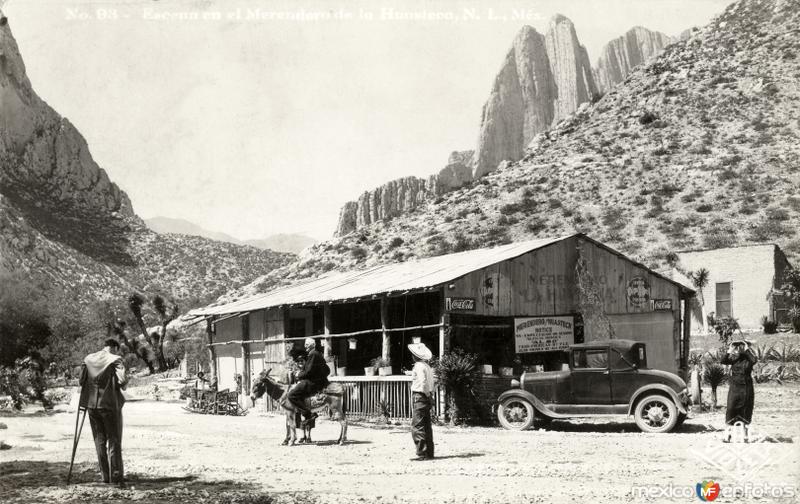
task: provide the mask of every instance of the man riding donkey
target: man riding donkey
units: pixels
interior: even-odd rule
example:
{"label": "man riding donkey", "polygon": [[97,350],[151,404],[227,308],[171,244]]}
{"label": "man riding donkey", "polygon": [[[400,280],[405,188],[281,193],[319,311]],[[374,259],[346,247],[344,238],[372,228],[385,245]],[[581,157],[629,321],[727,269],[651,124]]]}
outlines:
{"label": "man riding donkey", "polygon": [[296,411],[302,414],[305,419],[305,424],[310,424],[318,415],[307,408],[305,400],[309,397],[322,391],[329,383],[327,378],[330,372],[330,370],[321,352],[316,349],[316,341],[312,338],[306,338],[304,342],[304,347],[307,353],[306,361],[302,369],[296,373],[297,383],[292,387],[288,393],[287,398]]}

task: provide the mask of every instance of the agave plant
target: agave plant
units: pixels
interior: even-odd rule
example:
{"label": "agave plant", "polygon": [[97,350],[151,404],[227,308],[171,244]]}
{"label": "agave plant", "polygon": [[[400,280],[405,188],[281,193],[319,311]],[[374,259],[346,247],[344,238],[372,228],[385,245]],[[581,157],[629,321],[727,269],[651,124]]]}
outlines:
{"label": "agave plant", "polygon": [[450,410],[450,417],[453,424],[465,420],[471,408],[470,406],[476,402],[474,389],[480,379],[481,375],[477,362],[478,357],[459,348],[455,348],[432,363],[437,380],[446,389]]}
{"label": "agave plant", "polygon": [[800,348],[792,344],[788,344],[783,340],[780,347],[774,346],[770,349],[769,355],[772,359],[780,362],[785,366],[791,362],[796,362],[800,361]]}
{"label": "agave plant", "polygon": [[751,350],[757,358],[759,362],[763,362],[770,359],[775,349],[774,344],[770,345],[764,344],[755,344],[751,346]]}
{"label": "agave plant", "polygon": [[726,382],[728,378],[727,371],[723,365],[716,363],[709,363],[704,370],[703,376],[704,382],[711,387],[712,404],[713,408],[717,408],[717,390],[718,386]]}

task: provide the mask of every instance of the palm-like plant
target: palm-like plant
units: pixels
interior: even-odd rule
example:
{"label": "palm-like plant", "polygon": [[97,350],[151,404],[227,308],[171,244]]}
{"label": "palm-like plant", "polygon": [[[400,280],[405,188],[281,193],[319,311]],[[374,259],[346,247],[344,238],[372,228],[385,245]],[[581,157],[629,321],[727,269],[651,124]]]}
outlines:
{"label": "palm-like plant", "polygon": [[727,381],[728,375],[724,366],[716,363],[708,363],[706,366],[703,374],[704,382],[711,387],[712,404],[715,409],[717,406],[717,387]]}
{"label": "palm-like plant", "polygon": [[440,385],[444,386],[449,400],[450,416],[451,422],[458,423],[464,420],[470,408],[470,404],[474,403],[476,399],[474,388],[480,379],[481,374],[477,362],[477,355],[466,352],[460,348],[456,348],[440,357],[432,363],[436,377]]}
{"label": "palm-like plant", "polygon": [[704,333],[708,333],[708,324],[705,312],[705,305],[703,292],[710,280],[710,272],[705,268],[700,267],[697,271],[690,273],[689,277],[693,285],[697,291],[696,299],[700,309]]}

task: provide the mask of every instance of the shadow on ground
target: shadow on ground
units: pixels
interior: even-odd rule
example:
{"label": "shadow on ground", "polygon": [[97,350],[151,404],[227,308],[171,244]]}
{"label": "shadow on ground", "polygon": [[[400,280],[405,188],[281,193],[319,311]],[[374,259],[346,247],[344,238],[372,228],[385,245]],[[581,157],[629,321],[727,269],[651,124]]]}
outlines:
{"label": "shadow on ground", "polygon": [[[200,479],[199,475],[185,475],[179,476],[131,473],[126,476],[126,488],[120,488],[100,482],[96,466],[91,463],[76,464],[73,470],[71,485],[67,486],[66,481],[69,466],[68,462],[24,461],[0,462],[0,501],[10,504],[37,502],[82,503],[100,501],[113,504],[136,501],[158,504],[176,503],[253,504],[271,504],[275,502],[274,496],[263,491],[261,486],[245,481]],[[314,499],[306,494],[299,493],[290,497],[293,502],[310,503]]]}
{"label": "shadow on ground", "polygon": [[[600,423],[578,422],[574,422],[562,420],[555,420],[546,427],[546,431],[559,432],[576,432],[599,433],[622,433],[641,432],[634,422],[606,422]],[[681,433],[702,433],[719,432],[721,429],[705,424],[686,422],[672,432]]]}

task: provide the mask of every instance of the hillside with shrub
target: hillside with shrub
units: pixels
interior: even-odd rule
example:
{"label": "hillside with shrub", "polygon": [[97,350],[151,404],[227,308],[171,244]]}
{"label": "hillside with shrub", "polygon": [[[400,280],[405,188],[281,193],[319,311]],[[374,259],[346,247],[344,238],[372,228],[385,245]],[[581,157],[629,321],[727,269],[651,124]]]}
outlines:
{"label": "hillside with shrub", "polygon": [[765,242],[777,242],[794,264],[800,264],[800,90],[800,2],[779,0],[742,0],[731,5],[708,25],[692,31],[687,38],[668,46],[661,55],[633,71],[624,81],[532,141],[524,158],[399,217],[367,226],[348,235],[315,245],[296,263],[225,297],[231,299],[267,289],[277,284],[322,273],[501,244],[531,238],[583,232],[655,268],[663,267],[670,251]]}

